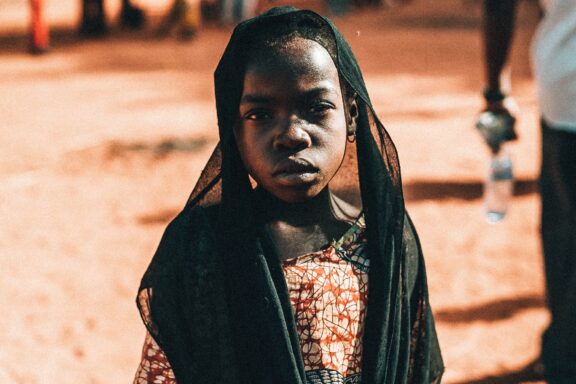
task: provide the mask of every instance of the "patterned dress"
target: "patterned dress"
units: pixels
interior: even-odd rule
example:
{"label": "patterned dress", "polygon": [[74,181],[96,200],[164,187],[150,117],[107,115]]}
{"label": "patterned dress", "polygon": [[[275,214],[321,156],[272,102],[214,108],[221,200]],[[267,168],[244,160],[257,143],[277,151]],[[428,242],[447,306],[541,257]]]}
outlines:
{"label": "patterned dress", "polygon": [[[364,217],[360,217],[343,236],[324,249],[284,261],[283,267],[300,342],[306,376],[308,384],[352,384],[361,382],[362,340],[368,292],[368,276],[369,260],[364,257],[365,237]],[[134,379],[134,384],[176,384],[174,374],[164,353],[148,333],[144,343],[141,360]]]}
{"label": "patterned dress", "polygon": [[364,230],[364,221],[362,216],[342,237],[323,250],[301,256],[285,261],[283,267],[300,340],[302,355],[308,384],[320,384],[361,383],[362,339],[368,289],[368,259],[363,256],[365,243]]}

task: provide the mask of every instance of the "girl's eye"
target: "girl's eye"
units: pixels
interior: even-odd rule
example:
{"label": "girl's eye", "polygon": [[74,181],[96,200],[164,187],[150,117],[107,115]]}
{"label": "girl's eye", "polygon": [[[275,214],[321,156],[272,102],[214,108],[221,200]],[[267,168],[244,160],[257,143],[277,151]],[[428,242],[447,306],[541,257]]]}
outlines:
{"label": "girl's eye", "polygon": [[248,120],[259,121],[266,120],[270,119],[272,117],[270,113],[266,110],[252,110],[243,115],[244,120]]}
{"label": "girl's eye", "polygon": [[310,108],[309,109],[310,112],[316,114],[323,114],[327,112],[329,110],[334,108],[334,107],[331,103],[325,102],[318,102],[313,104],[312,104]]}

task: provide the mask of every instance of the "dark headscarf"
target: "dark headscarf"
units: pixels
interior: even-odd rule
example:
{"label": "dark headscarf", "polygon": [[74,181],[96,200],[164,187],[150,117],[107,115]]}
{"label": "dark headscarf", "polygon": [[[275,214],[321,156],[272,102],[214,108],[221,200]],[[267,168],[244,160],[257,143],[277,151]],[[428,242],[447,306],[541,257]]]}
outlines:
{"label": "dark headscarf", "polygon": [[295,324],[280,263],[268,241],[259,218],[259,206],[256,192],[240,159],[233,132],[242,90],[246,60],[260,43],[270,39],[297,36],[319,42],[332,57],[347,91],[356,93],[359,109],[355,146],[348,144],[344,161],[330,186],[334,193],[353,203],[361,204],[367,227],[367,250],[370,261],[368,306],[363,339],[362,382],[367,384],[418,383],[439,382],[443,367],[428,299],[426,276],[420,245],[412,225],[405,211],[397,153],[392,141],[373,110],[358,64],[346,40],[329,20],[310,11],[281,7],[237,25],[215,72],[215,85],[220,141],[202,173],[184,210],[168,227],[151,264],[142,280],[137,301],[142,316],[148,330],[167,355],[179,383],[247,383],[302,384],[306,381]]}

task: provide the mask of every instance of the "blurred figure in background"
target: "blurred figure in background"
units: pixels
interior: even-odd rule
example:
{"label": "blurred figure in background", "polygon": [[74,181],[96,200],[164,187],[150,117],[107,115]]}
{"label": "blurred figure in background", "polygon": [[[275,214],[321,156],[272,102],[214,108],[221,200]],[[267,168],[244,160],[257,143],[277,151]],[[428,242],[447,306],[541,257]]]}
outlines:
{"label": "blurred figure in background", "polygon": [[158,30],[158,36],[167,36],[174,28],[176,31],[177,37],[182,40],[189,40],[195,36],[202,24],[202,17],[201,0],[175,0],[168,13],[164,18]]}
{"label": "blurred figure in background", "polygon": [[34,54],[38,54],[45,53],[49,48],[49,29],[44,16],[44,5],[43,0],[30,0],[30,34],[29,51]]}
{"label": "blurred figure in background", "polygon": [[229,25],[233,25],[244,20],[254,17],[258,12],[260,0],[221,0],[220,13],[221,11],[221,20],[223,24]]}
{"label": "blurred figure in background", "polygon": [[[551,320],[542,340],[541,360],[546,380],[552,384],[576,384],[576,0],[550,0],[541,2],[544,13],[533,46],[533,62],[541,112],[542,148],[542,159],[540,181],[541,207],[541,233],[545,270],[547,297]],[[501,85],[501,74],[506,62],[514,26],[516,0],[484,0],[484,36],[487,85],[484,91],[486,110],[511,115],[505,104],[507,96]]]}
{"label": "blurred figure in background", "polygon": [[[107,33],[107,28],[104,3],[104,0],[82,0],[82,18],[80,28],[80,34],[89,37],[94,37],[101,36]],[[142,27],[145,21],[144,12],[139,8],[133,5],[130,0],[122,0],[120,16],[120,22],[121,26],[134,29]]]}

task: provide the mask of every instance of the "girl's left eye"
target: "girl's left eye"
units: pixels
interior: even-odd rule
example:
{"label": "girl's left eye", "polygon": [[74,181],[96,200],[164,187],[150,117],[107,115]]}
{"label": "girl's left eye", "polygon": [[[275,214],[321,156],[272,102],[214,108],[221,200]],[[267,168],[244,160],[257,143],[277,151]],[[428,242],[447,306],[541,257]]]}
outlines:
{"label": "girl's left eye", "polygon": [[262,109],[257,109],[247,112],[249,113],[244,114],[243,118],[247,120],[257,121],[261,121],[266,120],[271,118],[271,115],[269,111]]}
{"label": "girl's left eye", "polygon": [[325,113],[329,110],[334,108],[335,107],[331,104],[326,102],[319,102],[312,104],[309,109],[310,113],[321,114]]}

